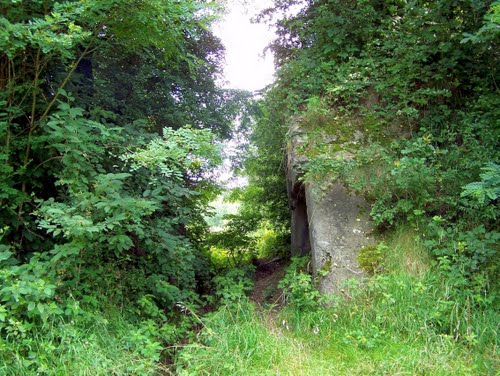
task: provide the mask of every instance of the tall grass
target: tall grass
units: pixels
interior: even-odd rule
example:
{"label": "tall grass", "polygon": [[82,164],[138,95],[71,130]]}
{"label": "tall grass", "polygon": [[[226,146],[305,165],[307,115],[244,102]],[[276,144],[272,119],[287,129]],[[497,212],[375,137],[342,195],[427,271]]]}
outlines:
{"label": "tall grass", "polygon": [[336,300],[334,304],[325,305],[320,301],[314,303],[310,309],[289,305],[279,313],[256,310],[251,303],[242,301],[237,310],[224,307],[204,321],[205,328],[197,341],[181,350],[178,361],[178,371],[184,375],[210,374],[225,375],[448,375],[495,375],[498,368],[497,336],[498,318],[494,311],[480,311],[470,307],[464,310],[463,303],[450,300],[448,283],[433,271],[431,261],[413,232],[399,231],[386,238],[387,252],[383,266],[384,272],[357,285],[351,281],[349,289],[350,299]]}
{"label": "tall grass", "polygon": [[293,341],[287,339],[274,324],[269,325],[268,318],[263,313],[256,310],[254,305],[246,299],[242,299],[237,305],[223,306],[216,312],[204,318],[204,329],[200,334],[197,342],[187,345],[181,350],[177,361],[178,373],[182,375],[250,375],[265,374],[272,371],[275,366],[291,356],[294,348]]}
{"label": "tall grass", "polygon": [[422,276],[431,270],[432,263],[432,259],[423,245],[421,240],[415,229],[409,226],[399,226],[384,239],[387,245],[387,251],[384,257],[383,267],[386,272],[391,273],[403,273],[415,276]]}
{"label": "tall grass", "polygon": [[47,323],[33,334],[28,348],[24,345],[18,344],[14,341],[6,341],[0,336],[0,375],[10,375],[14,376],[23,375],[79,375],[83,376],[110,375],[154,375],[166,372],[166,368],[159,364],[159,355],[161,351],[161,347],[155,345],[151,338],[144,337],[141,342],[132,336],[139,330],[139,326],[132,324],[118,309],[107,307],[105,312],[86,313],[81,316],[76,316],[70,321],[63,321]]}

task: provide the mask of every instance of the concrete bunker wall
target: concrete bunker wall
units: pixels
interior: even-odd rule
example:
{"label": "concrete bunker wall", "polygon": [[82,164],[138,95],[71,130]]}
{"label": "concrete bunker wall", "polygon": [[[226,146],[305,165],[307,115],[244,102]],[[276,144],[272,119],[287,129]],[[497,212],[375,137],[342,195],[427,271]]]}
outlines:
{"label": "concrete bunker wall", "polygon": [[361,277],[363,273],[358,264],[357,256],[361,247],[374,243],[371,234],[373,227],[368,217],[369,207],[363,198],[352,193],[339,180],[326,185],[321,182],[302,183],[301,178],[304,164],[308,160],[297,151],[307,140],[307,135],[301,130],[299,124],[295,123],[289,128],[289,143],[287,153],[287,184],[291,214],[291,238],[292,256],[303,256],[311,253],[313,274],[320,277],[319,282],[320,291],[327,294],[333,294],[341,292],[347,279]]}

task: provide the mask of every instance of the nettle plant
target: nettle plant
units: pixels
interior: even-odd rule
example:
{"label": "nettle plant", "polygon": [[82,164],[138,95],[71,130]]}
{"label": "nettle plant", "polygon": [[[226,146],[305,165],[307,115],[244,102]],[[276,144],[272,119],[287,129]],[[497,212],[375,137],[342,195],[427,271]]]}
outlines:
{"label": "nettle plant", "polygon": [[294,257],[283,278],[277,286],[282,289],[285,302],[298,310],[298,312],[303,311],[313,311],[321,309],[321,304],[325,301],[325,297],[321,296],[315,285],[312,275],[307,272],[309,262],[311,261],[306,257]]}

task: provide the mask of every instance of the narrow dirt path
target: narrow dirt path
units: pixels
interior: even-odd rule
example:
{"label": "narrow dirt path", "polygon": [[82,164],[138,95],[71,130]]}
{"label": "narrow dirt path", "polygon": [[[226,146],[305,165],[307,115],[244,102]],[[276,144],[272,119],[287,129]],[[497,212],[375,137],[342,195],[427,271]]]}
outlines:
{"label": "narrow dirt path", "polygon": [[256,270],[254,287],[249,296],[251,300],[258,305],[263,306],[267,304],[271,304],[281,306],[283,302],[282,290],[278,288],[278,284],[285,274],[285,269],[288,263],[288,261],[281,258],[271,258],[269,259],[260,259],[256,261]]}

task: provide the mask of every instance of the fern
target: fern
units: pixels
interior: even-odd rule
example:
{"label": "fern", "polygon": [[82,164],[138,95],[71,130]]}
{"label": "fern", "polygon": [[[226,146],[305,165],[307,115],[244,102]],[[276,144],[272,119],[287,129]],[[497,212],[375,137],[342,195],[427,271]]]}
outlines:
{"label": "fern", "polygon": [[470,197],[477,203],[481,205],[487,205],[497,200],[500,195],[500,165],[490,162],[480,169],[483,171],[480,175],[481,181],[470,183],[464,186],[460,197]]}

